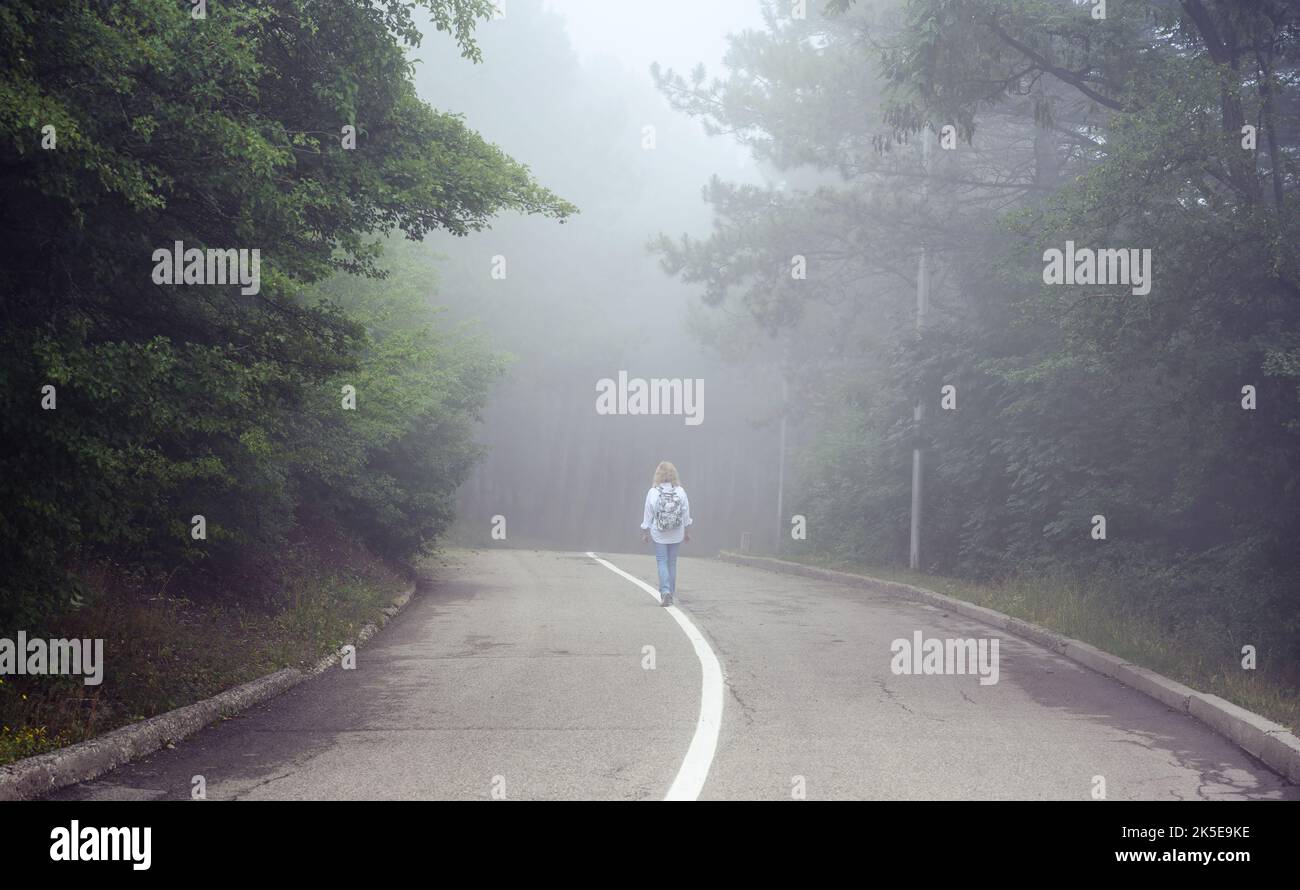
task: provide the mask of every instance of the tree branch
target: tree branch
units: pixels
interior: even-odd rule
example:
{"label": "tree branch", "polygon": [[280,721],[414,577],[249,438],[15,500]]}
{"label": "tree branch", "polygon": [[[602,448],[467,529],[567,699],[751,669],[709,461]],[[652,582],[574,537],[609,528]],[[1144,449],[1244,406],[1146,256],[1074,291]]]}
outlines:
{"label": "tree branch", "polygon": [[989,19],[987,25],[998,38],[1032,61],[1045,72],[1072,86],[1086,96],[1102,105],[1115,111],[1126,112],[1131,110],[1118,101],[1106,96],[1092,88],[1075,73],[1055,65],[1049,60],[1010,35],[994,19]]}

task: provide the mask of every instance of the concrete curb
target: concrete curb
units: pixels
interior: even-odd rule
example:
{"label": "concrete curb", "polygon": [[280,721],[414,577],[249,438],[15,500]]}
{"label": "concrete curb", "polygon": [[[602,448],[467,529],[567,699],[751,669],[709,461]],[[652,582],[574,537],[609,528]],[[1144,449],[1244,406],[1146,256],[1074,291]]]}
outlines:
{"label": "concrete curb", "polygon": [[1190,714],[1295,784],[1300,784],[1300,739],[1283,726],[1211,694],[1203,693],[1090,645],[996,611],[912,585],[814,567],[778,559],[743,555],[722,551],[718,560],[786,574],[794,574],[884,593],[919,602],[923,602],[990,625],[1030,641],[1145,694],[1172,709]]}
{"label": "concrete curb", "polygon": [[[223,718],[272,698],[339,663],[342,651],[327,656],[309,669],[286,668],[240,685],[198,702],[117,729],[92,739],[0,767],[0,801],[34,799],[66,786],[98,777],[126,763],[155,752],[171,742],[185,738]],[[385,608],[377,622],[365,625],[357,635],[356,646],[364,643],[407,604],[415,592],[416,584],[412,583]]]}

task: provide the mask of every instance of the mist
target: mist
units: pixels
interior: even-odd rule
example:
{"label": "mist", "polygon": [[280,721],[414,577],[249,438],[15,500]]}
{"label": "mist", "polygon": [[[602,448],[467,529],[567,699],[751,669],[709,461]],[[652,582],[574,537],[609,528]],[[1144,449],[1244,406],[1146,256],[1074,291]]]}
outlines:
{"label": "mist", "polygon": [[[427,239],[428,263],[438,282],[435,299],[456,322],[476,325],[490,345],[513,356],[507,378],[496,388],[483,419],[484,456],[461,492],[455,538],[465,543],[490,541],[494,515],[504,517],[509,545],[569,549],[635,549],[642,501],[660,459],[676,463],[698,506],[694,542],[705,551],[739,546],[742,531],[776,545],[780,386],[772,368],[756,363],[736,365],[701,347],[688,328],[701,289],[666,275],[647,245],[661,228],[702,237],[712,225],[701,188],[715,175],[742,182],[763,182],[762,172],[734,140],[708,138],[699,123],[673,109],[656,89],[648,70],[658,48],[677,60],[693,46],[718,55],[729,28],[757,22],[756,6],[725,3],[702,17],[687,4],[657,11],[656,23],[688,16],[693,39],[670,42],[661,34],[638,34],[635,15],[594,14],[591,6],[519,2],[479,32],[484,61],[472,65],[444,43],[426,43],[415,78],[422,95],[436,107],[456,107],[469,124],[527,165],[547,186],[579,206],[580,213],[561,227],[532,217],[504,217],[489,232],[465,240],[442,235]],[[597,383],[625,377],[703,382],[704,422],[689,425],[681,414],[599,414]],[[592,50],[580,54],[570,33],[575,27]]]}
{"label": "mist", "polygon": [[[6,0],[0,18],[0,498],[0,800],[49,798],[58,821],[21,814],[5,827],[6,857],[107,859],[164,872],[214,857],[214,836],[256,863],[339,837],[342,850],[425,851],[428,825],[385,809],[366,819],[216,812],[156,817],[151,800],[1300,800],[1300,6],[1289,0],[182,0]],[[952,861],[1054,857],[1225,862],[1289,834],[1245,831],[1269,816],[1033,806],[974,820],[997,829],[960,835]],[[894,857],[931,857],[934,836],[889,811],[871,829]],[[133,807],[127,828],[81,806],[105,798]],[[149,833],[146,854],[117,844],[137,827]]]}

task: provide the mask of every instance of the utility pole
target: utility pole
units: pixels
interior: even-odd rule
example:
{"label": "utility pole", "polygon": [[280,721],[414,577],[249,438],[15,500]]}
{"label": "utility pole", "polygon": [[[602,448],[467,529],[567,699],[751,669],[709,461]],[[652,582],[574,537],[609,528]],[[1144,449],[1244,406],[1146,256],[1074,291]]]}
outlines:
{"label": "utility pole", "polygon": [[784,365],[782,369],[781,404],[781,415],[780,420],[777,503],[776,545],[773,552],[779,551],[785,528],[785,522],[783,501],[787,432],[788,381]]}
{"label": "utility pole", "polygon": [[776,505],[777,519],[774,552],[779,551],[786,526],[784,512],[784,481],[787,445],[787,422],[789,391],[788,383],[791,366],[791,344],[794,334],[792,329],[784,335],[781,345],[780,373],[781,377],[781,394],[779,430],[778,472]]}
{"label": "utility pole", "polygon": [[[912,466],[911,512],[909,565],[912,570],[919,570],[920,566],[923,473],[923,457],[920,438],[921,427],[924,416],[924,394],[919,394],[914,410],[914,444]],[[930,277],[928,245],[923,237],[917,277],[917,298],[916,329],[919,338],[923,330],[929,299]],[[928,176],[931,134],[927,126],[923,132],[923,152],[922,203],[924,208],[928,194]]]}

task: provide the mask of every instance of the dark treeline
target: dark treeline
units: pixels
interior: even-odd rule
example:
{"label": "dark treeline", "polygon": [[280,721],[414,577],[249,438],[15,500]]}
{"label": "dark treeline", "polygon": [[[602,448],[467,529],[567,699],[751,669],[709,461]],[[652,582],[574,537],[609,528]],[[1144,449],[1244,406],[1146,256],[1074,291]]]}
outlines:
{"label": "dark treeline", "polygon": [[[717,338],[755,330],[789,346],[782,367],[792,391],[789,409],[809,439],[789,504],[809,519],[808,540],[785,543],[790,552],[820,552],[871,565],[908,563],[912,448],[925,452],[922,567],[975,578],[1058,572],[1099,579],[1114,604],[1195,629],[1209,646],[1230,655],[1244,644],[1267,645],[1274,664],[1300,664],[1300,441],[1300,244],[1297,240],[1300,130],[1300,8],[1291,2],[1166,2],[1079,4],[1066,0],[838,1],[799,20],[785,3],[766,3],[767,27],[735,36],[722,77],[657,71],[658,84],[677,107],[748,143],[756,158],[786,178],[785,189],[716,182],[709,189],[718,229],[707,239],[662,236],[656,248],[670,271],[705,288]],[[1143,283],[1050,284],[1045,252],[1070,245],[1151,252],[1151,276]],[[918,272],[926,255],[930,304],[923,329],[916,329]],[[806,260],[807,279],[791,273],[796,256]]]}
{"label": "dark treeline", "polygon": [[[419,40],[415,14],[430,16],[444,39],[474,58],[473,26],[494,11],[486,0],[448,0],[318,3],[293,0],[206,4],[206,18],[192,18],[191,4],[154,0],[111,3],[17,0],[0,13],[0,172],[2,251],[0,266],[0,425],[0,619],[34,622],[87,592],[80,581],[92,565],[157,592],[177,573],[211,577],[222,594],[236,596],[274,578],[286,545],[325,525],[340,526],[384,556],[407,560],[450,524],[456,489],[479,453],[471,432],[500,363],[489,351],[440,327],[428,304],[427,275],[397,259],[388,280],[371,280],[394,261],[379,258],[385,233],[476,232],[503,209],[563,218],[575,210],[455,115],[433,110],[417,97],[407,50]],[[261,273],[241,284],[161,283],[156,252],[178,244],[187,250],[248,251],[246,270]]]}

